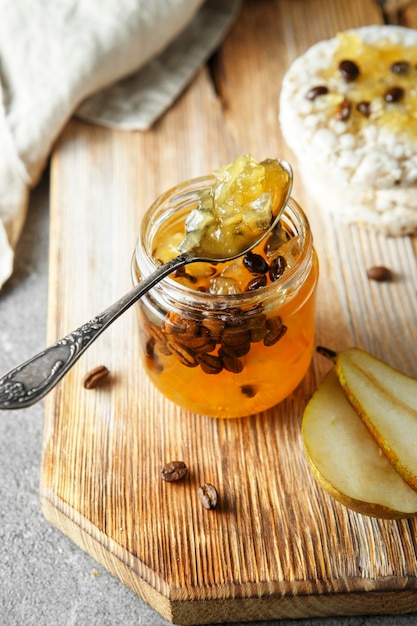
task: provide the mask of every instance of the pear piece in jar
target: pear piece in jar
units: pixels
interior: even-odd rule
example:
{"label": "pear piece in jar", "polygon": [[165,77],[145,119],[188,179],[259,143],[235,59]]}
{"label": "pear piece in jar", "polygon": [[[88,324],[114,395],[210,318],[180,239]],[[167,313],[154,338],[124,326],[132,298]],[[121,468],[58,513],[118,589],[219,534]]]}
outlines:
{"label": "pear piece in jar", "polygon": [[210,280],[209,292],[213,295],[221,296],[226,295],[235,295],[241,293],[238,283],[233,278],[229,277],[222,276],[218,276]]}

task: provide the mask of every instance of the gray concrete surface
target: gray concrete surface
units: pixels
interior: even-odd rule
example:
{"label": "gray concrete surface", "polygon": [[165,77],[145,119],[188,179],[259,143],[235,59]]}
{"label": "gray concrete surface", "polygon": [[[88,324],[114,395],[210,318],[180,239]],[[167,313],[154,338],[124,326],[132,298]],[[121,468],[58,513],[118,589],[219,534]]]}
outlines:
{"label": "gray concrete surface", "polygon": [[[0,625],[5,626],[104,626],[135,625],[164,626],[169,623],[165,620],[58,531],[47,523],[42,514],[39,501],[39,482],[43,421],[43,403],[26,410],[0,413]],[[33,192],[28,220],[18,248],[15,273],[0,293],[0,374],[41,350],[45,343],[46,324],[48,268],[48,178],[46,174],[37,189]],[[374,616],[273,621],[267,624],[307,626],[407,626],[417,624],[417,614],[405,616]],[[253,626],[260,626],[266,622],[252,622]]]}

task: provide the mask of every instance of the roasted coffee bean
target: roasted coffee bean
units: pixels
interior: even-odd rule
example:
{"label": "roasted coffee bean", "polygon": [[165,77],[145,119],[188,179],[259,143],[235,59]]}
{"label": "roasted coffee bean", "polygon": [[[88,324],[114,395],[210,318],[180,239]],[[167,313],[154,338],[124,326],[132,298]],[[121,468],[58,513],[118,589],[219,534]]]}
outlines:
{"label": "roasted coffee bean", "polygon": [[242,394],[249,398],[253,398],[256,395],[257,391],[255,386],[250,384],[246,384],[241,386],[241,390]]}
{"label": "roasted coffee bean", "polygon": [[151,338],[146,341],[144,350],[147,357],[153,357],[154,353],[154,348],[155,342],[153,338]]}
{"label": "roasted coffee bean", "polygon": [[358,77],[360,73],[359,67],[354,61],[350,60],[342,60],[339,64],[339,70],[342,76],[346,82],[351,82],[355,81]]}
{"label": "roasted coffee bean", "polygon": [[168,342],[167,345],[171,351],[172,354],[175,355],[182,364],[188,367],[196,367],[198,364],[195,355],[189,350],[185,347],[175,342]]}
{"label": "roasted coffee bean", "polygon": [[349,118],[351,114],[352,104],[347,98],[342,99],[344,100],[338,105],[335,115],[335,118],[340,121],[345,121]]}
{"label": "roasted coffee bean", "polygon": [[250,349],[250,342],[249,340],[245,343],[239,344],[235,346],[230,346],[226,344],[222,344],[221,349],[220,348],[222,354],[227,355],[233,357],[242,357],[249,353]]}
{"label": "roasted coffee bean", "polygon": [[360,113],[366,117],[369,117],[371,113],[371,106],[370,102],[366,101],[362,101],[357,104],[357,109]]}
{"label": "roasted coffee bean", "polygon": [[215,343],[211,339],[209,335],[207,330],[207,335],[197,336],[185,336],[173,337],[171,341],[173,343],[179,344],[180,346],[184,347],[193,353],[205,353],[213,351],[215,347]]}
{"label": "roasted coffee bean", "polygon": [[385,92],[384,97],[385,101],[389,103],[394,103],[399,101],[404,97],[404,93],[405,93],[403,88],[396,86],[390,88]]}
{"label": "roasted coffee bean", "polygon": [[323,85],[319,85],[309,89],[309,90],[306,95],[306,98],[310,100],[314,100],[319,96],[328,94],[329,91],[327,87]]}
{"label": "roasted coffee bean", "polygon": [[399,75],[403,75],[407,74],[410,70],[410,64],[409,62],[404,60],[400,60],[400,61],[395,62],[391,65],[390,69],[392,73]]}
{"label": "roasted coffee bean", "polygon": [[110,373],[107,367],[103,365],[101,365],[89,371],[84,377],[83,382],[84,388],[89,390],[94,389],[103,385],[107,383],[110,377]]}
{"label": "roasted coffee bean", "polygon": [[226,353],[224,349],[220,348],[218,353],[223,365],[224,369],[232,373],[237,374],[243,372],[243,363],[239,358]]}
{"label": "roasted coffee bean", "polygon": [[223,367],[223,363],[220,357],[215,355],[207,354],[196,355],[196,359],[200,366],[203,371],[208,374],[218,374],[222,371]]}
{"label": "roasted coffee bean", "polygon": [[265,286],[266,286],[267,282],[267,279],[266,274],[260,274],[252,279],[247,285],[245,291],[253,291]]}
{"label": "roasted coffee bean", "polygon": [[147,322],[146,328],[149,332],[150,338],[146,347],[146,353],[150,356],[150,351],[152,351],[152,355],[156,351],[166,355],[172,354],[167,347],[166,336],[162,328],[151,322]]}
{"label": "roasted coffee bean", "polygon": [[286,261],[283,256],[279,255],[270,263],[269,270],[269,276],[272,282],[276,280],[284,273],[286,266]]}
{"label": "roasted coffee bean", "polygon": [[227,346],[236,347],[246,343],[250,342],[250,329],[247,327],[240,328],[234,327],[226,327],[223,333],[222,340],[222,346]]}
{"label": "roasted coffee bean", "polygon": [[164,481],[171,482],[175,482],[182,479],[187,475],[188,471],[186,464],[182,461],[173,461],[165,464],[161,469],[161,477]]}
{"label": "roasted coffee bean", "polygon": [[243,264],[251,273],[258,274],[263,274],[267,273],[269,268],[268,264],[264,258],[260,255],[250,251],[243,257]]}
{"label": "roasted coffee bean", "polygon": [[273,345],[278,342],[287,331],[287,327],[282,323],[282,319],[278,316],[273,318],[268,318],[266,322],[267,329],[268,331],[263,340],[265,346],[269,347]]}
{"label": "roasted coffee bean", "polygon": [[225,322],[223,320],[216,318],[208,317],[202,320],[202,326],[207,329],[212,340],[216,343],[220,343],[225,326]]}
{"label": "roasted coffee bean", "polygon": [[178,335],[185,336],[195,336],[199,334],[200,326],[199,322],[192,319],[186,318],[175,312],[170,312],[167,317],[163,325],[163,331],[168,334]]}
{"label": "roasted coffee bean", "polygon": [[203,483],[198,490],[198,495],[202,505],[208,510],[212,510],[216,508],[218,503],[218,494],[216,488],[212,484],[208,483]]}
{"label": "roasted coffee bean", "polygon": [[162,327],[158,326],[155,324],[151,322],[147,323],[147,328],[151,336],[157,341],[164,342],[165,340],[165,336]]}
{"label": "roasted coffee bean", "polygon": [[385,282],[391,280],[392,276],[391,271],[387,267],[381,266],[372,266],[367,271],[367,275],[369,279],[374,280],[378,282]]}
{"label": "roasted coffee bean", "polygon": [[263,340],[267,332],[266,321],[266,316],[263,314],[254,316],[251,320],[250,331],[250,338],[251,342],[257,342]]}

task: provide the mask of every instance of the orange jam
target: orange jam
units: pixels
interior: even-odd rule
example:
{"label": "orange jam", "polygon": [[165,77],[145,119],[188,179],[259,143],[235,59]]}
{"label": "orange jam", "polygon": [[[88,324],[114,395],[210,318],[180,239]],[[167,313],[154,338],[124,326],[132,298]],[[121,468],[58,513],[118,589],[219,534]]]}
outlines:
{"label": "orange jam", "polygon": [[[240,417],[266,410],[284,399],[298,386],[309,366],[314,348],[315,296],[318,275],[318,264],[307,219],[296,202],[291,198],[275,231],[250,254],[227,263],[193,263],[162,281],[139,301],[138,306],[141,351],[146,370],[154,385],[168,398],[180,406],[193,412],[221,418]],[[132,265],[133,279],[135,283],[152,272],[157,265],[176,255],[185,233],[184,225],[187,215],[195,204],[195,193],[211,186],[212,178],[199,178],[179,185],[156,201],[144,217]]]}
{"label": "orange jam", "polygon": [[[405,133],[413,138],[417,138],[417,46],[407,46],[395,44],[384,38],[372,45],[364,42],[358,34],[348,31],[337,35],[338,47],[334,55],[332,63],[328,69],[322,72],[323,86],[329,86],[328,92],[321,96],[329,106],[329,114],[345,122],[354,128],[366,126],[371,121],[397,134]],[[340,71],[341,63],[347,61],[356,65],[359,74],[349,76]],[[344,83],[344,88],[339,90],[333,86],[335,78],[339,78],[339,84]]]}

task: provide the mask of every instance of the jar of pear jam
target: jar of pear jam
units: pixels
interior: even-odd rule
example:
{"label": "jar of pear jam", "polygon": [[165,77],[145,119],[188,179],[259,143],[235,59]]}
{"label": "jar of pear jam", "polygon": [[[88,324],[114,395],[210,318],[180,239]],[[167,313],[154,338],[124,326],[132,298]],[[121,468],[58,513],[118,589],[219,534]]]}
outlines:
{"label": "jar of pear jam", "polygon": [[[311,361],[314,345],[315,317],[315,297],[318,278],[318,264],[308,220],[297,202],[291,197],[282,215],[279,226],[250,254],[227,263],[192,263],[161,281],[137,303],[141,353],[146,371],[156,388],[170,400],[187,410],[217,418],[229,418],[247,416],[270,408],[290,395],[304,377]],[[176,245],[184,238],[184,221],[195,204],[196,193],[211,187],[213,181],[211,176],[185,182],[168,191],[155,201],[143,218],[132,261],[132,277],[135,284],[155,270],[159,264],[175,256]]]}

